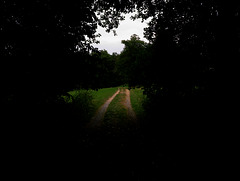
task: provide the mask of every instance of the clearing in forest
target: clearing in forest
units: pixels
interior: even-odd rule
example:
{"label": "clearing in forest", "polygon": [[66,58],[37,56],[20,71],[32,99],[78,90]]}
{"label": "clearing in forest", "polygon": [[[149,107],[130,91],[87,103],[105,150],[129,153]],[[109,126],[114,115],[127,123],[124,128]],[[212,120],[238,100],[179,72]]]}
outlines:
{"label": "clearing in forest", "polygon": [[98,109],[88,125],[88,127],[98,127],[103,125],[109,127],[110,125],[114,127],[114,126],[119,125],[123,125],[125,126],[134,123],[136,123],[137,118],[135,113],[132,107],[131,102],[130,96],[130,92],[128,89],[121,87],[102,105]]}

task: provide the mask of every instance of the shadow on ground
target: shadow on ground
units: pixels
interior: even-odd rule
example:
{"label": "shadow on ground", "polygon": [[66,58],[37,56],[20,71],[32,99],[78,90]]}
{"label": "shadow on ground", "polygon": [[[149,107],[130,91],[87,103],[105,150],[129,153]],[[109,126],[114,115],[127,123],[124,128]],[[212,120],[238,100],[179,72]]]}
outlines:
{"label": "shadow on ground", "polygon": [[[18,111],[21,119],[12,122],[5,134],[7,145],[3,148],[7,152],[3,154],[6,159],[5,168],[9,168],[10,176],[22,177],[31,179],[40,178],[62,178],[70,180],[73,178],[88,180],[102,179],[107,180],[126,180],[137,181],[165,180],[169,180],[181,178],[187,179],[213,177],[219,173],[218,169],[224,164],[224,159],[220,157],[221,149],[225,149],[219,144],[226,145],[226,140],[219,135],[212,135],[218,132],[211,132],[212,127],[205,128],[201,120],[195,120],[195,123],[184,120],[180,124],[178,119],[173,120],[166,122],[163,121],[164,117],[159,118],[153,117],[149,120],[144,120],[152,124],[138,125],[137,124],[104,126],[93,130],[88,130],[82,125],[76,124],[80,121],[70,121],[75,119],[74,116],[69,117],[68,111],[60,115],[54,114],[55,110],[51,107],[42,109],[38,107],[38,109],[26,109],[33,114],[26,117],[22,111]],[[61,123],[61,119],[68,120]],[[57,114],[60,108],[57,108]],[[8,118],[14,118],[13,115]]]}

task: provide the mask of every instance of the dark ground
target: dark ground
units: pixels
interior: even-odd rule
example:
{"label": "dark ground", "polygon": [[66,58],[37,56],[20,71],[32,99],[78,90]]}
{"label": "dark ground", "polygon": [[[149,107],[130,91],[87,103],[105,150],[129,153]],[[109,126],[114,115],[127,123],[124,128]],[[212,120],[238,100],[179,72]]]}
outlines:
{"label": "dark ground", "polygon": [[[167,180],[174,180],[179,179],[190,180],[205,179],[230,178],[235,168],[232,163],[236,158],[235,154],[237,146],[236,137],[235,133],[228,131],[228,124],[224,124],[220,119],[203,119],[203,116],[196,117],[190,115],[185,119],[180,119],[184,115],[174,116],[178,114],[173,114],[166,119],[164,116],[167,112],[159,117],[151,117],[156,119],[155,120],[137,127],[133,126],[129,127],[101,128],[92,131],[88,131],[81,126],[70,122],[60,124],[61,120],[72,120],[68,116],[64,117],[63,114],[57,117],[53,112],[58,112],[51,108],[45,108],[43,113],[43,108],[33,109],[22,107],[13,114],[8,114],[6,119],[7,125],[3,125],[3,137],[2,155],[4,168],[9,178],[23,178],[27,180],[44,179],[55,179],[74,180],[70,178],[81,180],[94,180],[98,179],[109,180],[128,180],[135,181]],[[211,118],[212,114],[207,118]]]}

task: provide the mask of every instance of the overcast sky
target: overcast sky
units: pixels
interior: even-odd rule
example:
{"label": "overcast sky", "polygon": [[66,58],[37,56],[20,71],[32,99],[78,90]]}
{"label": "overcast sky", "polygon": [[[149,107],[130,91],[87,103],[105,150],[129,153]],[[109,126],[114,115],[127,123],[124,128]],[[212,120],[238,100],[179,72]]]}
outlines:
{"label": "overcast sky", "polygon": [[112,54],[114,52],[120,53],[123,50],[124,46],[125,45],[121,44],[121,40],[125,40],[130,39],[131,35],[136,34],[140,37],[140,39],[147,42],[148,41],[144,38],[143,37],[143,30],[146,26],[147,28],[147,21],[145,21],[142,23],[141,24],[141,19],[138,19],[134,21],[130,19],[131,14],[127,14],[124,21],[120,21],[120,24],[117,30],[116,29],[117,36],[114,36],[113,32],[107,33],[104,28],[98,27],[97,33],[99,33],[103,36],[97,39],[100,41],[100,44],[94,44],[94,47],[98,48],[100,50],[107,50],[109,54]]}

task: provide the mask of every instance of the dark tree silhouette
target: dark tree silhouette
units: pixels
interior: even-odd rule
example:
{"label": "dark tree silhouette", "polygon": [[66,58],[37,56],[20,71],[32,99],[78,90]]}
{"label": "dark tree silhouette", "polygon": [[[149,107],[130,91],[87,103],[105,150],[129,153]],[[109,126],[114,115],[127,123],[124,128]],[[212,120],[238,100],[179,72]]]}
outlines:
{"label": "dark tree silhouette", "polygon": [[[53,0],[46,0],[40,1],[34,0],[30,2],[10,0],[8,1],[2,0],[0,6],[1,15],[0,34],[0,56],[3,63],[4,71],[2,71],[2,78],[4,83],[3,88],[4,102],[16,101],[15,97],[29,97],[28,101],[36,102],[54,100],[60,94],[77,86],[84,87],[92,87],[92,85],[99,85],[92,76],[91,71],[95,69],[89,67],[91,61],[86,61],[92,59],[89,54],[94,49],[91,45],[99,35],[96,34],[96,29],[98,24],[104,27],[109,31],[113,28],[117,28],[120,14],[115,12],[110,6],[114,6],[114,1],[110,3],[101,0],[97,1],[89,0],[84,1],[72,0],[67,3]],[[35,91],[36,99],[32,99],[28,93],[23,94],[26,96],[19,96],[30,89]],[[97,16],[95,12],[109,12],[104,16]],[[109,19],[110,15],[114,18]],[[86,84],[88,81],[89,85]]]}
{"label": "dark tree silhouette", "polygon": [[[84,168],[88,163],[90,172],[92,168],[87,157],[83,158],[86,154],[73,153],[67,150],[68,156],[62,157],[65,152],[61,150],[78,147],[80,123],[78,117],[74,116],[73,108],[62,101],[60,96],[75,88],[97,88],[116,83],[114,79],[108,82],[103,80],[125,72],[127,82],[133,85],[142,85],[148,97],[148,101],[145,105],[147,116],[142,127],[144,139],[148,140],[144,149],[134,150],[134,154],[141,150],[145,150],[144,154],[151,155],[151,161],[146,157],[143,163],[151,163],[147,166],[141,167],[132,163],[133,167],[138,166],[140,174],[147,180],[150,174],[153,180],[158,179],[165,173],[169,176],[175,167],[170,160],[178,160],[178,167],[198,175],[202,175],[201,166],[214,173],[211,167],[218,168],[223,165],[228,165],[219,151],[235,142],[236,131],[228,131],[228,126],[236,112],[235,105],[230,100],[237,100],[238,90],[238,74],[236,63],[240,58],[239,41],[240,43],[239,1],[224,2],[216,0],[178,0],[133,0],[129,1],[111,0],[71,0],[67,1],[45,0],[20,1],[16,0],[0,0],[0,23],[1,99],[4,115],[1,116],[7,120],[8,126],[4,126],[10,144],[15,146],[13,150],[20,150],[24,147],[30,150],[38,149],[41,155],[36,161],[43,160],[48,163],[50,158],[59,170],[63,164],[69,166],[70,160],[76,160],[83,165],[79,168]],[[135,9],[137,14],[134,18],[150,19],[149,25],[145,30],[145,37],[151,42],[146,50],[144,43],[135,36],[130,40],[123,41],[125,48],[120,56],[113,55],[109,56],[107,52],[96,52],[91,45],[97,39],[96,30],[98,24],[108,31],[115,30],[124,18],[121,13],[133,12]],[[120,58],[130,66],[126,70],[123,65],[119,64],[120,72],[111,70]],[[106,168],[99,164],[98,173],[104,173]],[[47,150],[56,146],[60,149],[54,149],[49,156]],[[138,164],[142,155],[138,154],[135,158]],[[138,173],[131,169],[129,176]],[[104,162],[105,166],[111,162],[111,158]],[[95,151],[100,149],[95,149],[88,155],[93,156]],[[158,176],[159,167],[164,171]],[[25,157],[29,152],[18,154]],[[41,150],[39,145],[46,145]],[[24,159],[18,163],[26,163]],[[205,164],[211,160],[213,164]],[[137,175],[134,179],[140,179]]]}
{"label": "dark tree silhouette", "polygon": [[147,62],[149,48],[149,44],[145,42],[140,40],[139,36],[135,34],[133,34],[130,38],[130,40],[122,40],[122,44],[124,44],[124,48],[119,57],[117,64],[118,71],[123,82],[127,84],[131,87],[132,86],[142,86],[145,79],[145,74],[147,69],[147,65],[148,61]]}

